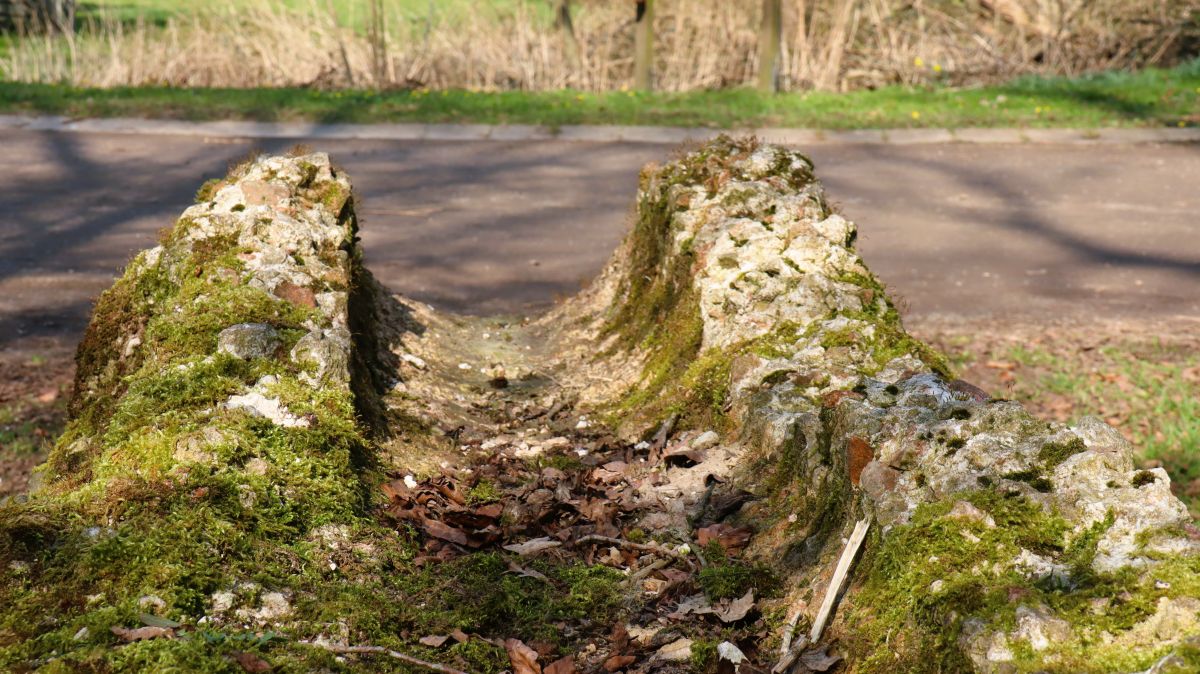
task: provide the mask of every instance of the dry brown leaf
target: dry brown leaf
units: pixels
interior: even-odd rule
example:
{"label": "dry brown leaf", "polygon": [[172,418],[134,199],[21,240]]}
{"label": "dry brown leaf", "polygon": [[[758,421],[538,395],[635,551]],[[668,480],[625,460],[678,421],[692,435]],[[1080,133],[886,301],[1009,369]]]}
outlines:
{"label": "dry brown leaf", "polygon": [[631,655],[613,655],[604,661],[603,668],[608,672],[615,672],[622,669],[636,661],[636,657]]}
{"label": "dry brown leaf", "polygon": [[268,672],[273,670],[273,666],[268,662],[260,657],[252,653],[239,651],[232,653],[233,660],[246,672],[253,674],[259,674],[263,672]]}
{"label": "dry brown leaf", "polygon": [[810,670],[814,672],[826,672],[839,662],[842,658],[838,655],[831,655],[825,652],[827,647],[811,650],[804,653],[800,656],[801,663]]}
{"label": "dry brown leaf", "polygon": [[550,582],[547,576],[538,571],[524,567],[523,567],[510,561],[508,563],[508,570],[521,576],[532,578],[546,582]]}
{"label": "dry brown leaf", "polygon": [[623,623],[618,622],[614,626],[609,636],[609,640],[613,651],[621,651],[625,650],[629,643],[630,637],[629,633],[626,627]]}
{"label": "dry brown leaf", "polygon": [[121,640],[127,643],[158,638],[174,638],[174,631],[168,628],[149,626],[131,629],[114,626],[110,628],[111,632]]}
{"label": "dry brown leaf", "polygon": [[732,601],[728,606],[723,609],[719,608],[714,611],[717,616],[724,622],[729,623],[744,619],[749,612],[753,609],[755,604],[754,599],[753,588],[741,597]]}
{"label": "dry brown leaf", "polygon": [[678,620],[691,613],[698,614],[708,614],[714,612],[707,597],[703,594],[695,594],[680,601],[674,612],[668,615],[669,618]]}
{"label": "dry brown leaf", "polygon": [[659,659],[670,661],[685,661],[690,659],[693,640],[686,638],[682,638],[663,646],[656,652],[655,657]]}
{"label": "dry brown leaf", "polygon": [[549,664],[543,670],[543,674],[577,674],[577,670],[573,656],[566,656]]}
{"label": "dry brown leaf", "polygon": [[429,635],[419,639],[419,643],[428,647],[437,648],[441,647],[450,637],[446,635]]}
{"label": "dry brown leaf", "polygon": [[518,639],[509,638],[505,642],[505,647],[513,667],[514,674],[542,674],[542,669],[537,663],[538,653]]}
{"label": "dry brown leaf", "polygon": [[706,547],[713,541],[717,542],[726,553],[732,554],[741,550],[749,541],[753,534],[751,529],[744,527],[737,527],[724,523],[717,523],[697,530],[697,538],[701,547]]}
{"label": "dry brown leaf", "polygon": [[437,538],[462,545],[468,544],[468,537],[466,533],[459,529],[454,528],[436,520],[426,518],[421,521],[422,529],[429,535]]}

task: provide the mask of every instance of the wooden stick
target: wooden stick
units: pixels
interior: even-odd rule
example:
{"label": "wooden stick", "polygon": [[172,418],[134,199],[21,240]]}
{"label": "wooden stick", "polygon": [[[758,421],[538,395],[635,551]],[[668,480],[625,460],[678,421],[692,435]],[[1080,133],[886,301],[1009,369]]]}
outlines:
{"label": "wooden stick", "polygon": [[445,674],[467,674],[466,672],[443,665],[427,661],[393,650],[377,646],[346,646],[329,643],[321,643],[309,641],[301,641],[297,643],[318,647],[337,654],[359,654],[363,653],[382,654],[427,669]]}
{"label": "wooden stick", "polygon": [[788,648],[783,651],[781,658],[771,670],[771,674],[781,674],[788,670],[808,644],[808,637],[805,635],[800,635],[793,643],[789,643]]}
{"label": "wooden stick", "polygon": [[791,648],[792,641],[799,618],[801,614],[801,610],[797,609],[793,609],[790,617],[785,627],[781,642],[780,651],[781,658],[786,656]]}
{"label": "wooden stick", "polygon": [[638,550],[672,556],[678,558],[682,558],[686,556],[676,551],[659,544],[642,544],[616,538],[593,534],[581,537],[574,542],[580,544],[590,542],[597,542],[606,543]]}
{"label": "wooden stick", "polygon": [[870,517],[857,521],[839,560],[820,608],[810,632],[809,641],[814,644],[818,642],[833,610],[834,603],[842,588],[847,578],[849,569],[858,551],[863,543],[870,524]]}
{"label": "wooden stick", "polygon": [[623,582],[630,587],[634,587],[642,580],[655,571],[669,565],[672,561],[665,559],[659,559],[632,574]]}

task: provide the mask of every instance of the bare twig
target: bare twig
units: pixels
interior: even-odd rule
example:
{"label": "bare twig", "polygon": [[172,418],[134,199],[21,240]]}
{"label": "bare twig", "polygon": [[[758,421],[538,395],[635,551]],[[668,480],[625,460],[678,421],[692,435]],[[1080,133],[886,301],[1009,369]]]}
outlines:
{"label": "bare twig", "polygon": [[[790,612],[790,617],[785,626],[781,641],[780,652],[781,657],[786,658],[792,648],[792,642],[797,624],[802,611],[797,607],[793,606]],[[803,602],[802,598],[798,598],[796,604]],[[801,639],[807,643],[807,637],[802,636]]]}
{"label": "bare twig", "polygon": [[799,656],[808,644],[808,638],[805,634],[801,636],[793,642],[787,645],[788,647],[783,650],[781,658],[771,670],[771,674],[781,674],[787,671]]}
{"label": "bare twig", "polygon": [[575,541],[578,544],[590,542],[601,542],[637,550],[659,554],[668,555],[677,558],[685,558],[686,556],[679,552],[658,544],[643,544],[606,536],[592,534],[580,538]]}
{"label": "bare twig", "polygon": [[651,564],[631,574],[625,581],[626,585],[630,587],[635,587],[640,581],[648,576],[655,571],[668,565],[671,561],[664,559],[659,559]]}
{"label": "bare twig", "polygon": [[838,562],[828,588],[809,635],[809,641],[815,644],[819,639],[833,610],[834,603],[841,590],[848,575],[848,571],[864,540],[870,525],[870,517],[858,521],[855,526]]}
{"label": "bare twig", "polygon": [[377,646],[354,646],[308,641],[300,641],[299,643],[316,647],[338,654],[381,654],[427,669],[445,674],[467,674],[466,672],[440,664],[427,661],[393,650]]}

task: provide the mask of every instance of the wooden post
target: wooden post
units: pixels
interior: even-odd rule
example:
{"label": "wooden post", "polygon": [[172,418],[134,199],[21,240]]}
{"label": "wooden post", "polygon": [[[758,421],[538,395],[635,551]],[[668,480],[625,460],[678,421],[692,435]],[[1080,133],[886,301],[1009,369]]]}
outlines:
{"label": "wooden post", "polygon": [[570,67],[577,76],[581,68],[581,50],[573,26],[570,0],[553,0],[554,4],[555,26],[561,33],[564,43],[564,48]]}
{"label": "wooden post", "polygon": [[779,61],[782,27],[782,0],[763,0],[763,12],[758,39],[759,54],[758,89],[765,92],[776,93],[779,87]]}
{"label": "wooden post", "polygon": [[65,34],[72,33],[74,29],[75,10],[76,0],[0,0],[0,30],[18,30],[32,32],[55,32]]}
{"label": "wooden post", "polygon": [[654,0],[637,0],[636,5],[635,32],[635,44],[634,87],[639,90],[648,91],[652,89],[652,69],[654,53],[653,36]]}

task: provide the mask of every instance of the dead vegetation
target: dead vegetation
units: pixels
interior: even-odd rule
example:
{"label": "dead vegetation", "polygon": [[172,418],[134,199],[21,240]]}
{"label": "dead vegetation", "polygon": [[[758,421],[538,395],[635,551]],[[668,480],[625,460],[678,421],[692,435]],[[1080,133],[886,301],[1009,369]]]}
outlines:
{"label": "dead vegetation", "polygon": [[[457,88],[479,90],[621,89],[634,84],[633,3],[575,2],[572,21],[557,20],[543,3],[480,4],[468,12],[434,11],[416,16],[395,8],[362,8],[363,21],[341,20],[322,2],[298,10],[277,2],[219,6],[172,16],[159,23],[92,17],[75,36],[33,36],[17,39],[0,58],[0,76],[10,80],[108,87],[148,85],[231,87],[308,86],[327,88]],[[990,83],[1024,74],[1075,74],[1101,69],[1170,65],[1195,54],[1200,40],[1200,15],[1195,0],[989,0],[906,2],[895,0],[793,0],[785,3],[779,75],[783,90],[851,90],[893,84],[947,83],[952,85]],[[731,87],[754,83],[758,69],[757,30],[761,3],[714,0],[664,0],[656,5],[654,87],[668,91]]]}

